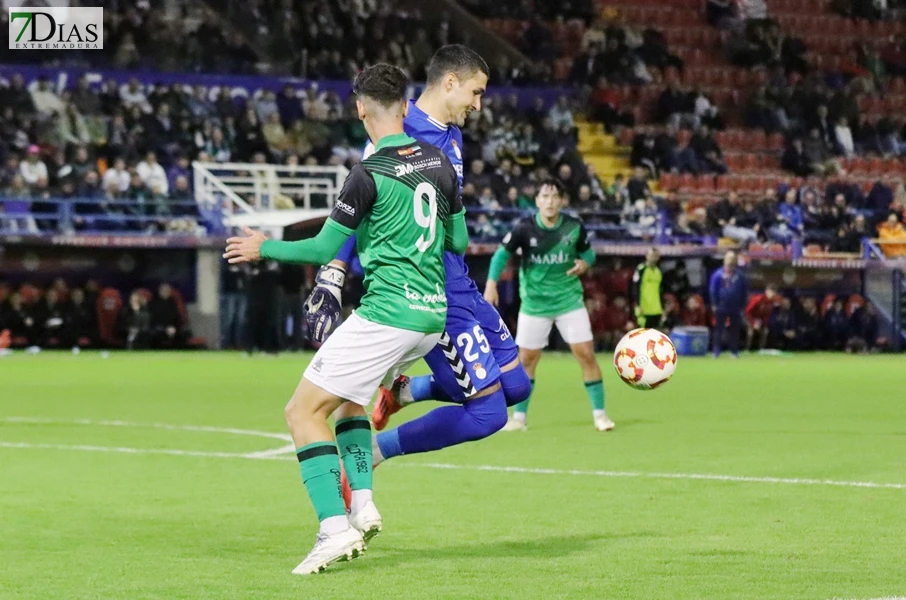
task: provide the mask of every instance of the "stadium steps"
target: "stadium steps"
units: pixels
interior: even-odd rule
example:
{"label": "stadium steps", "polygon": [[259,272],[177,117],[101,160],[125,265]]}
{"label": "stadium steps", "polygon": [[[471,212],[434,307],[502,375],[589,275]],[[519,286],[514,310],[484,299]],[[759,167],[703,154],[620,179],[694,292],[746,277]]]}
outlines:
{"label": "stadium steps", "polygon": [[609,184],[619,173],[628,178],[631,174],[632,169],[629,163],[627,149],[619,145],[617,140],[614,136],[606,134],[600,124],[587,122],[578,122],[579,141],[578,149],[586,162],[592,166],[603,181]]}

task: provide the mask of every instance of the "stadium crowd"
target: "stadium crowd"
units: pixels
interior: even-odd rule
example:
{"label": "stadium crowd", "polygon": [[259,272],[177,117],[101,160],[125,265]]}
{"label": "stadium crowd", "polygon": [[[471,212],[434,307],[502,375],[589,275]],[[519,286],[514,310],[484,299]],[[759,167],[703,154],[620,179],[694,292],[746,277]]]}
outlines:
{"label": "stadium crowd", "polygon": [[[793,351],[826,350],[856,352],[876,352],[886,348],[888,341],[881,336],[877,312],[871,304],[858,296],[828,294],[822,297],[779,292],[776,287],[770,285],[762,292],[750,294],[744,313],[741,347],[753,351],[766,349]],[[611,350],[625,333],[638,326],[631,299],[631,282],[634,271],[618,257],[595,268],[586,281],[586,305],[591,316],[597,350]],[[715,327],[715,316],[703,292],[691,285],[685,262],[681,259],[663,273],[662,294],[664,313],[662,327],[665,332],[680,326]]]}
{"label": "stadium crowd", "polygon": [[15,286],[0,280],[0,349],[7,348],[58,349],[104,347],[123,347],[127,349],[179,349],[188,347],[191,335],[181,295],[169,283],[160,283],[155,293],[143,288],[133,290],[124,304],[114,289],[102,289],[96,280],[87,280],[83,286],[70,286],[60,277],[44,289],[30,284]]}
{"label": "stadium crowd", "polygon": [[[59,278],[45,287],[0,281],[0,348],[68,348],[184,349],[216,344],[192,336],[181,293],[168,283],[159,284],[154,291],[140,287],[123,294],[92,279],[74,286]],[[303,317],[303,302],[311,287],[311,273],[297,267],[278,267],[274,262],[252,267],[223,266],[220,318],[221,348],[270,353],[309,349],[310,345]],[[874,308],[859,297],[828,295],[822,298],[781,294],[771,285],[765,291],[751,295],[745,310],[744,347],[748,349],[876,351],[885,347]],[[623,259],[604,259],[584,281],[597,350],[611,350],[624,333],[636,327],[630,289],[633,270]],[[701,289],[692,286],[685,262],[681,260],[663,274],[664,331],[683,325],[713,327],[713,316]],[[362,291],[358,279],[352,277],[344,298],[350,312]],[[503,316],[509,320],[516,307],[504,305]]]}

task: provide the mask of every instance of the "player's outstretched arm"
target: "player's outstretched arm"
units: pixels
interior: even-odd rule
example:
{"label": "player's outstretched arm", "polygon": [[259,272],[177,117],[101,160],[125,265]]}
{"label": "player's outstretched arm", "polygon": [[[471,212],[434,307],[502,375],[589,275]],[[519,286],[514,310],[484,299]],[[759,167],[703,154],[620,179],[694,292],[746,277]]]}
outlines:
{"label": "player's outstretched arm", "polygon": [[300,264],[323,264],[329,262],[353,231],[329,219],[315,238],[292,242],[269,240],[259,232],[247,230],[248,237],[230,238],[224,257],[232,264],[263,259],[269,259],[287,263]]}

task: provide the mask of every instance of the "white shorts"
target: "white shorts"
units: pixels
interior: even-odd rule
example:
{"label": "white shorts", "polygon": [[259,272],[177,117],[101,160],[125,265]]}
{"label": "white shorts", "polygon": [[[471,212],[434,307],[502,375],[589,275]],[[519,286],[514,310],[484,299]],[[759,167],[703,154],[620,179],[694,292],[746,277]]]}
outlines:
{"label": "white shorts", "polygon": [[367,406],[381,382],[388,385],[411,365],[430,351],[438,343],[441,333],[427,334],[378,324],[359,317],[354,312],[330,336],[317,352],[304,373],[304,377],[319,387],[343,399]]}
{"label": "white shorts", "polygon": [[555,317],[545,317],[528,315],[520,311],[518,316],[517,329],[515,341],[518,347],[531,350],[542,349],[547,346],[552,326],[555,325],[563,338],[568,344],[575,344],[592,341],[593,337],[589,316],[586,308],[582,307]]}

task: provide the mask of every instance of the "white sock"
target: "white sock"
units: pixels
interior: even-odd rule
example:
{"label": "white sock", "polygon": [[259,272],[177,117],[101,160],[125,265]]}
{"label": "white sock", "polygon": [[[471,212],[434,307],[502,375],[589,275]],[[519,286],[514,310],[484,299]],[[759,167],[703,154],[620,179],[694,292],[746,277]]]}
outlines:
{"label": "white sock", "polygon": [[363,489],[361,490],[352,490],[351,513],[354,514],[358,512],[369,502],[373,500],[373,490],[369,489]]}
{"label": "white sock", "polygon": [[320,522],[320,533],[327,535],[332,535],[341,533],[347,530],[350,526],[347,516],[343,515],[329,517]]}
{"label": "white sock", "polygon": [[373,454],[372,459],[372,464],[374,468],[385,460],[385,459],[381,452],[380,448],[377,442],[377,436],[373,436],[372,441],[372,450]]}
{"label": "white sock", "polygon": [[397,401],[401,406],[409,404],[415,401],[408,381],[399,387],[400,388],[398,392]]}
{"label": "white sock", "polygon": [[525,422],[526,420],[526,416],[527,416],[525,412],[520,412],[514,411],[512,417],[515,420],[522,421],[520,422]]}
{"label": "white sock", "polygon": [[606,416],[606,413],[604,409],[593,409],[593,417],[595,418],[602,417]]}

